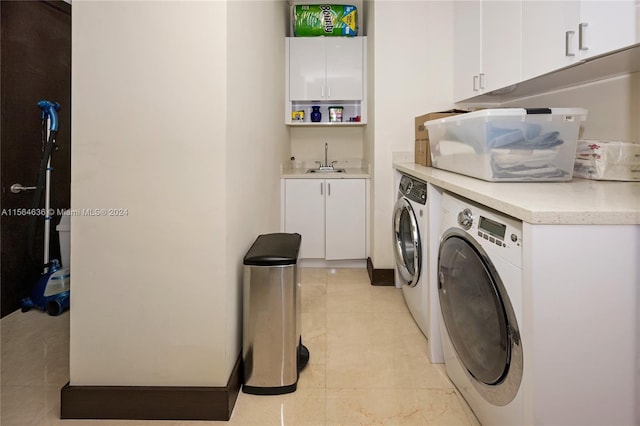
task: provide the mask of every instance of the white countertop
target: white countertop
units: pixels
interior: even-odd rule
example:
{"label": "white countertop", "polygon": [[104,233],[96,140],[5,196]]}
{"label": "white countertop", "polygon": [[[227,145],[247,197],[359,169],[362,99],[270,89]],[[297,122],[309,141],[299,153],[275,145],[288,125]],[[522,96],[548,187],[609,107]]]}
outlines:
{"label": "white countertop", "polygon": [[351,179],[360,178],[368,179],[371,177],[367,169],[359,168],[345,168],[345,173],[306,173],[307,169],[305,168],[301,168],[297,169],[282,169],[281,178],[288,179]]}
{"label": "white countertop", "polygon": [[398,163],[392,164],[395,169],[430,183],[434,185],[532,224],[640,224],[640,182],[627,182],[599,181],[575,178],[568,182],[489,182],[413,163]]}

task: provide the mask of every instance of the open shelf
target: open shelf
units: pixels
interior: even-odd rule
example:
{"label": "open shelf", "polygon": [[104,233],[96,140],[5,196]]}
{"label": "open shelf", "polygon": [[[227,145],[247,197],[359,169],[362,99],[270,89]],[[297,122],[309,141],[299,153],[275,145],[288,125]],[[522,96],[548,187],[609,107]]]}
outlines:
{"label": "open shelf", "polygon": [[[366,125],[366,114],[362,107],[362,101],[335,101],[292,101],[288,104],[287,113],[287,119],[286,124],[292,126],[362,126]],[[342,122],[330,122],[328,107],[342,107]],[[322,117],[321,122],[311,122],[311,116],[312,106],[320,106],[320,110]],[[291,116],[293,111],[304,111],[304,121],[291,120]],[[360,115],[360,121],[349,121],[349,117],[356,117]]]}

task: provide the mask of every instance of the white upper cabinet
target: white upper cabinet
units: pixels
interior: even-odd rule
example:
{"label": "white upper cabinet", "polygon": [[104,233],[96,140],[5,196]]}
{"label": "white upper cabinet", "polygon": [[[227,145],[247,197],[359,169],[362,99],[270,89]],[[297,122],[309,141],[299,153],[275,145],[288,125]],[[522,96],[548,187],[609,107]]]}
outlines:
{"label": "white upper cabinet", "polygon": [[470,1],[454,1],[454,99],[459,101],[514,84],[521,80],[522,53],[522,1],[470,0]]}
{"label": "white upper cabinet", "polygon": [[294,101],[307,100],[311,101],[332,100],[340,101],[345,100],[362,100],[363,86],[363,37],[293,37],[288,39],[290,48],[289,53],[289,100]]}
{"label": "white upper cabinet", "polygon": [[490,91],[511,85],[520,81],[521,77],[522,49],[521,43],[522,37],[522,1],[511,0],[507,1],[488,1],[482,0],[482,66],[483,70],[482,87],[484,91]]}
{"label": "white upper cabinet", "polygon": [[636,6],[634,0],[614,1],[534,1],[528,0],[523,3],[523,80],[533,78],[615,50],[630,46],[637,42],[636,25]]}
{"label": "white upper cabinet", "polygon": [[568,31],[577,27],[580,6],[578,1],[525,1],[523,5],[523,53],[523,66],[522,71],[524,80],[541,75],[554,69],[558,69],[572,64],[576,59],[575,54],[570,53],[575,50],[571,44],[574,35]]}
{"label": "white upper cabinet", "polygon": [[289,46],[289,100],[317,100],[324,99],[324,92],[326,84],[326,50],[324,37],[307,37],[303,38],[288,38]]}
{"label": "white upper cabinet", "polygon": [[[454,101],[459,102],[501,102],[508,99],[535,93],[545,89],[545,84],[557,88],[556,72],[637,44],[640,40],[640,29],[638,23],[640,12],[640,0],[519,0],[515,1],[495,0],[455,0],[454,8]],[[617,75],[619,67],[613,59],[609,70],[606,63],[582,77],[578,72],[576,78],[586,81]],[[629,64],[627,72],[638,71]]]}
{"label": "white upper cabinet", "polygon": [[[357,126],[366,124],[366,37],[287,37],[286,42],[286,73],[285,124],[290,125],[328,125],[335,126],[348,125]],[[327,110],[331,106],[343,107],[342,122],[330,122]],[[311,122],[310,115],[313,106],[319,106],[323,116],[321,122]],[[305,114],[304,120],[294,120],[291,113],[302,110]]]}
{"label": "white upper cabinet", "polygon": [[577,30],[578,50],[582,58],[588,58],[629,46],[638,42],[636,32],[636,0],[612,1],[580,1],[580,17]]}
{"label": "white upper cabinet", "polygon": [[480,37],[481,31],[481,9],[479,1],[454,1],[454,100],[461,100],[475,96],[479,94],[478,78],[481,72],[481,55],[482,41]]}
{"label": "white upper cabinet", "polygon": [[326,68],[327,100],[363,100],[363,37],[327,37],[325,41],[326,43]]}

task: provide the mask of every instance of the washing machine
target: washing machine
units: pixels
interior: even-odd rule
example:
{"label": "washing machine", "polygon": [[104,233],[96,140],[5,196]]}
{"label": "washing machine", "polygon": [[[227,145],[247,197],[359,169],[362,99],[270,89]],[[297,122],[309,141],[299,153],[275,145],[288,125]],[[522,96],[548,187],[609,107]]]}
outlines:
{"label": "washing machine", "polygon": [[439,300],[441,309],[441,330],[446,371],[453,382],[483,425],[513,425],[524,424],[523,383],[523,349],[527,343],[521,334],[522,316],[522,222],[478,204],[445,192],[441,201],[442,209],[437,267]]}
{"label": "washing machine", "polygon": [[438,233],[440,208],[438,202],[442,194],[433,186],[413,177],[398,173],[396,177],[398,184],[397,197],[393,211],[393,237],[395,264],[395,283],[402,291],[407,306],[416,323],[427,339],[427,355],[432,363],[443,363],[444,359],[440,334],[439,320],[440,316],[436,284],[436,259],[438,243]]}

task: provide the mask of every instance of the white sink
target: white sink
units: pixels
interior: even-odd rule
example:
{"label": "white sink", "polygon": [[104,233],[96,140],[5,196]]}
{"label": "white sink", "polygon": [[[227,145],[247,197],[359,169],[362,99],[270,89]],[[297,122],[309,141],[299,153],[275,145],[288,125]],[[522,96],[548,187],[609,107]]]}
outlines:
{"label": "white sink", "polygon": [[330,174],[341,173],[345,173],[345,169],[335,168],[328,168],[326,169],[308,169],[306,173],[326,173]]}

